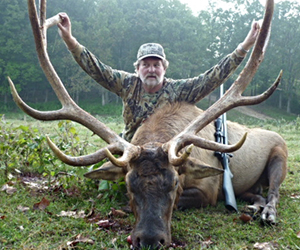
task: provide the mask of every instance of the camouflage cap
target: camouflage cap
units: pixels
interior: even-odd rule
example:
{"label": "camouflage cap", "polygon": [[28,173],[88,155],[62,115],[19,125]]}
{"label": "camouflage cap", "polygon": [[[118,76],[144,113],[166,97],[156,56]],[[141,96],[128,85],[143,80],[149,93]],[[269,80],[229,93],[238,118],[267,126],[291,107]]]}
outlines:
{"label": "camouflage cap", "polygon": [[141,46],[138,51],[137,55],[137,59],[140,60],[141,60],[147,57],[157,57],[161,59],[166,59],[166,58],[163,47],[160,44],[156,43],[148,43],[141,45]]}

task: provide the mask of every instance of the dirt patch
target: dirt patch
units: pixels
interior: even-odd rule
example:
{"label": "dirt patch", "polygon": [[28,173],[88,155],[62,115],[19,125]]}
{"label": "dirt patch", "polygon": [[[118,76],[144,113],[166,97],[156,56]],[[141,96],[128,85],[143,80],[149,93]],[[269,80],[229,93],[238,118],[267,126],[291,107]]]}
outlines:
{"label": "dirt patch", "polygon": [[[245,115],[256,118],[262,120],[272,120],[273,118],[269,116],[263,114],[257,111],[256,111],[248,106],[242,106],[234,108],[237,111]],[[206,97],[204,97],[210,100],[208,101],[212,104],[217,101],[218,98],[214,95],[213,94]]]}
{"label": "dirt patch", "polygon": [[272,120],[273,118],[271,117],[258,112],[250,108],[245,106],[240,106],[242,107],[237,107],[234,109],[241,113],[258,119],[263,120]]}

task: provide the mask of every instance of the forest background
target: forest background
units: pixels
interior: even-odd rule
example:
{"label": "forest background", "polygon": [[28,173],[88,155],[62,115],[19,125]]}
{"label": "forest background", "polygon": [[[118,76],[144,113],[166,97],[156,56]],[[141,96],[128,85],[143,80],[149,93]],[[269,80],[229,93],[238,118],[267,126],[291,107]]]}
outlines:
{"label": "forest background", "polygon": [[[147,42],[157,42],[163,45],[170,65],[166,76],[173,79],[194,77],[204,72],[217,63],[221,58],[235,49],[248,33],[252,20],[258,20],[262,18],[264,6],[257,0],[226,0],[220,1],[211,0],[208,8],[196,14],[186,5],[177,0],[151,0],[147,1],[133,0],[48,0],[47,16],[50,17],[60,12],[67,12],[72,21],[73,33],[80,43],[84,45],[106,64],[114,68],[130,72],[134,71],[133,63],[136,59],[136,54],[140,45]],[[13,112],[18,110],[11,97],[7,76],[11,77],[15,84],[19,93],[26,102],[36,107],[40,105],[47,108],[52,108],[59,104],[39,65],[37,58],[27,10],[27,0],[1,0],[0,5],[0,113]],[[276,4],[270,42],[264,61],[250,86],[245,94],[252,95],[257,94],[268,88],[275,79],[282,68],[284,73],[280,87],[264,105],[275,106],[290,113],[300,114],[300,92],[299,88],[300,80],[300,3],[296,1],[283,1]],[[79,105],[86,102],[97,103],[99,109],[108,104],[118,104],[121,108],[121,102],[118,97],[110,93],[92,80],[83,71],[75,62],[59,36],[56,28],[51,28],[48,33],[48,51],[55,68],[71,95]],[[231,8],[221,8],[220,2],[230,3]],[[226,86],[230,85],[235,77],[231,77]]]}

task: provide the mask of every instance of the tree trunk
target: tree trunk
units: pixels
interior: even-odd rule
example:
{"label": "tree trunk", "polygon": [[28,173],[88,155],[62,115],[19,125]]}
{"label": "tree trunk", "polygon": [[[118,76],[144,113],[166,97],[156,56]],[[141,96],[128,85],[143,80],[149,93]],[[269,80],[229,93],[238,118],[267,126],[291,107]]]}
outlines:
{"label": "tree trunk", "polygon": [[279,91],[279,104],[278,105],[279,109],[282,109],[282,91]]}
{"label": "tree trunk", "polygon": [[105,99],[105,92],[103,91],[101,92],[102,100],[102,106],[104,106],[106,104]]}
{"label": "tree trunk", "polygon": [[287,113],[291,113],[290,106],[290,99],[288,99],[287,102],[287,106],[286,111]]}
{"label": "tree trunk", "polygon": [[286,108],[287,113],[291,113],[291,107],[292,95],[293,95],[291,91],[288,95],[287,106],[287,110]]}
{"label": "tree trunk", "polygon": [[294,78],[290,77],[289,76],[288,83],[288,89],[287,93],[288,91],[287,98],[287,107],[286,111],[289,113],[291,113],[291,103],[293,95],[294,86],[295,82]]}
{"label": "tree trunk", "polygon": [[79,91],[77,88],[75,96],[76,102],[78,105],[79,101]]}
{"label": "tree trunk", "polygon": [[49,92],[47,88],[45,91],[45,98],[44,103],[47,103],[48,101],[48,92]]}

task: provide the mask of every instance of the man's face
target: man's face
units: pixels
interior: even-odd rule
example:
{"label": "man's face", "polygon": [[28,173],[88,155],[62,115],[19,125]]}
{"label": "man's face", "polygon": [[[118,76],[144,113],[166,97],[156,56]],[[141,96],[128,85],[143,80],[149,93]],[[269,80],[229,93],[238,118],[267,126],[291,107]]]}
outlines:
{"label": "man's face", "polygon": [[162,86],[164,77],[166,71],[163,66],[162,60],[158,58],[153,57],[149,57],[142,60],[141,61],[137,69],[138,73],[138,75],[140,78],[143,84],[144,89],[149,93],[154,93],[158,91]]}

